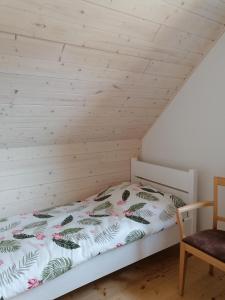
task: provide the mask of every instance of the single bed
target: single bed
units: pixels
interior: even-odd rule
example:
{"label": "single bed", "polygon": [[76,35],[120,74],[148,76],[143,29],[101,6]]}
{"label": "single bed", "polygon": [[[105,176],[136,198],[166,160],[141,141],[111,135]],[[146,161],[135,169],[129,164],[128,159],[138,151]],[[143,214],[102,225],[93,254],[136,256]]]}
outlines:
{"label": "single bed", "polygon": [[[104,191],[87,201],[94,207],[88,214],[88,218],[81,212],[80,220],[75,224],[82,224],[82,228],[91,218],[98,226],[97,222],[105,217],[112,217],[114,224],[107,224],[112,226],[105,227],[104,231],[96,232],[95,237],[96,245],[101,243],[101,247],[96,247],[96,251],[91,253],[87,252],[87,260],[79,264],[72,268],[70,266],[72,258],[68,256],[73,254],[71,249],[76,249],[76,243],[69,241],[67,242],[62,236],[71,234],[71,228],[65,227],[72,221],[71,216],[66,210],[65,219],[59,226],[53,226],[58,233],[53,233],[52,244],[59,246],[60,250],[67,257],[57,261],[53,260],[44,268],[41,266],[45,279],[55,273],[54,267],[55,263],[62,263],[63,267],[68,270],[59,276],[51,280],[44,280],[44,284],[38,285],[35,277],[28,280],[29,287],[35,287],[11,299],[20,300],[35,299],[52,300],[97,279],[102,277],[159,251],[178,243],[178,231],[175,223],[173,210],[173,219],[170,218],[171,208],[168,204],[169,209],[163,209],[162,222],[158,224],[154,221],[157,227],[145,232],[145,227],[154,216],[149,216],[149,209],[141,210],[144,206],[148,208],[151,202],[151,210],[157,209],[157,205],[161,204],[153,194],[157,192],[159,198],[165,196],[163,192],[173,194],[172,200],[167,198],[165,201],[173,201],[182,198],[186,204],[196,201],[197,185],[197,176],[196,171],[192,170],[186,171],[178,170],[151,164],[132,159],[131,164],[131,181],[134,185],[118,187],[123,191],[122,200],[118,199],[118,208],[121,204],[121,213],[126,217],[121,219],[124,224],[123,227],[127,233],[123,231],[117,241],[118,248],[113,244],[110,248],[104,249],[104,239],[108,240],[108,233],[114,235],[118,230],[117,225],[120,226],[119,221],[119,217],[112,215],[112,209],[110,201],[107,198],[110,190]],[[35,235],[18,231],[13,234],[16,240],[28,240],[27,245],[35,248],[35,243],[31,240],[34,238],[41,241],[45,238],[39,234]],[[196,217],[194,214],[185,216],[185,225],[186,229],[190,234],[196,231]],[[38,217],[40,225],[45,223],[42,218],[48,217],[48,213],[42,215],[38,212],[32,216]],[[140,198],[138,203],[127,200],[132,192]],[[7,282],[6,273],[0,273],[2,282]],[[34,229],[32,224],[25,226],[27,230]],[[143,189],[134,183],[140,183],[144,185]],[[149,195],[149,185],[154,189]],[[119,244],[120,240],[127,241],[123,244]],[[85,248],[81,253],[86,255]],[[95,244],[90,243],[90,248]],[[76,226],[75,230],[81,230]],[[78,233],[82,240],[82,234]],[[136,233],[131,235],[128,233]]]}

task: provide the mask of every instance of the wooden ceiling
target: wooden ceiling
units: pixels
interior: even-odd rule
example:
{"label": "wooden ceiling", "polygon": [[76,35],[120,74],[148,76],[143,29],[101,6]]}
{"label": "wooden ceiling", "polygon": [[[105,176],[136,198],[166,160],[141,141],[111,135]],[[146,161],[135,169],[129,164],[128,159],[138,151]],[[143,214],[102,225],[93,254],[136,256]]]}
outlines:
{"label": "wooden ceiling", "polygon": [[141,138],[181,87],[185,80],[224,31],[225,15],[225,0],[0,0],[0,147],[13,147],[124,139]]}

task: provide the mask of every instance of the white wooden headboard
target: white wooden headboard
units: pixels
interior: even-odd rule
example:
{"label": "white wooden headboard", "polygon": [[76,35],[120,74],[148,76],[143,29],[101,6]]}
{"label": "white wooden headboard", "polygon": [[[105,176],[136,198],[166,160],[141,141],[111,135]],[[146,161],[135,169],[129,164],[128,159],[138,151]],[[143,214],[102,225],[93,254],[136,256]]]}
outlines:
{"label": "white wooden headboard", "polygon": [[[197,201],[197,171],[192,169],[185,171],[153,164],[139,161],[135,158],[131,159],[131,182],[138,182],[147,183],[165,192],[170,192],[174,194],[183,198],[187,204]],[[192,215],[192,229],[194,233],[196,230],[196,215],[194,212]]]}

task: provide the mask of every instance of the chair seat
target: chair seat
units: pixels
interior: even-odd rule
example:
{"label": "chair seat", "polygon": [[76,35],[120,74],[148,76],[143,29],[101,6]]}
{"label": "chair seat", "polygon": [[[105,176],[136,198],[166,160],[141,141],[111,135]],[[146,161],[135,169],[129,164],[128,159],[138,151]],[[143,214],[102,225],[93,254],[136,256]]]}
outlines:
{"label": "chair seat", "polygon": [[182,240],[186,243],[202,251],[211,256],[220,260],[221,261],[225,262],[225,231],[219,230],[205,230],[186,237]]}

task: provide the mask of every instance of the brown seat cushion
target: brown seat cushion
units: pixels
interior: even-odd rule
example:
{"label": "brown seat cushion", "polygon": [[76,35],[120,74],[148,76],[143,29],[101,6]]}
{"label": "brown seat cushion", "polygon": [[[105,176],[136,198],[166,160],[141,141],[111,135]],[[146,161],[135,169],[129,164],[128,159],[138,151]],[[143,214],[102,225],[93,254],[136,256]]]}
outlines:
{"label": "brown seat cushion", "polygon": [[192,246],[224,262],[225,262],[225,231],[219,230],[204,230],[206,231],[201,231],[190,236],[184,237],[183,241]]}

